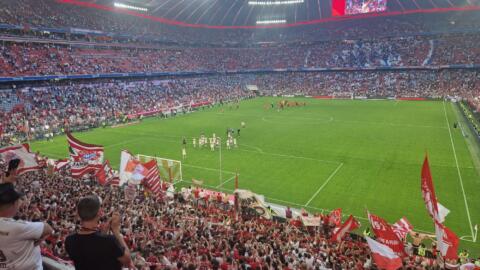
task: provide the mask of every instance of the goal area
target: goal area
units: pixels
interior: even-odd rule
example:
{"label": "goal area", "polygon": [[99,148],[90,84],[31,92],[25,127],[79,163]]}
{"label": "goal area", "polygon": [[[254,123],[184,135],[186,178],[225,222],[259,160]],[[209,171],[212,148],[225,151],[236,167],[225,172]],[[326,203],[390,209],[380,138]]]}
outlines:
{"label": "goal area", "polygon": [[143,163],[150,161],[154,159],[157,161],[157,165],[158,167],[161,180],[172,183],[181,181],[183,180],[182,169],[182,165],[181,161],[164,158],[152,156],[142,155],[138,154],[137,157],[138,160]]}

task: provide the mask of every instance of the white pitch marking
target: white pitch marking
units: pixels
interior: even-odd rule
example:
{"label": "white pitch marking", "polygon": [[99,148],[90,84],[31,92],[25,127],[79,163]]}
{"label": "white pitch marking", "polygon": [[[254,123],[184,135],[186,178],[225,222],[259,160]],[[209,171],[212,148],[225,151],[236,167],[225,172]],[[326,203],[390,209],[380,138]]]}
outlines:
{"label": "white pitch marking", "polygon": [[216,187],[216,188],[220,188],[221,187],[225,184],[231,181],[231,180],[235,179],[236,175],[234,175],[234,176],[226,180],[217,186]]}
{"label": "white pitch marking", "polygon": [[341,163],[333,172],[327,179],[323,184],[315,193],[308,201],[304,206],[308,206],[311,202],[329,182],[336,174],[344,164],[345,163]]}
{"label": "white pitch marking", "polygon": [[464,202],[471,232],[471,236],[473,240],[474,234],[474,233],[470,214],[467,200],[465,190],[464,191],[463,179],[460,170],[457,157],[452,134],[450,128],[449,120],[448,119],[446,109],[445,102],[444,100],[443,105],[445,118],[449,133],[452,148],[455,161],[460,184],[463,195]]}

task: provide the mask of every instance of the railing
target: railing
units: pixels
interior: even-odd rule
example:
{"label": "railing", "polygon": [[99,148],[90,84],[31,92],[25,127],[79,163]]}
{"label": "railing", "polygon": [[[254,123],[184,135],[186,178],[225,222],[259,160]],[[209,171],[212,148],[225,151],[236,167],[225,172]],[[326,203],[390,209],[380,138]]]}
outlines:
{"label": "railing", "polygon": [[91,74],[69,75],[55,75],[33,76],[9,77],[0,77],[0,83],[5,82],[41,81],[60,80],[93,79],[104,78],[108,79],[117,78],[123,78],[127,79],[136,78],[149,78],[173,76],[180,77],[185,76],[225,75],[249,74],[266,73],[304,72],[331,72],[336,71],[340,72],[355,71],[398,71],[421,70],[430,70],[435,71],[451,69],[480,69],[480,64],[458,64],[456,65],[422,66],[409,66],[387,67],[373,67],[351,68],[293,68],[271,69],[262,69],[232,70],[221,71],[209,70],[189,71],[175,72],[145,72],[123,73]]}

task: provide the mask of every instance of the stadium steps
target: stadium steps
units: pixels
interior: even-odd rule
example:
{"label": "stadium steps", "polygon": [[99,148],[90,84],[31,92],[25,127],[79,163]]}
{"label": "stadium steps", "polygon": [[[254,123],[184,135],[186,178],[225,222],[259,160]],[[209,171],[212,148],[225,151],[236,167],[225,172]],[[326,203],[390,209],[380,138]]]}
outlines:
{"label": "stadium steps", "polygon": [[430,48],[426,58],[423,62],[422,65],[425,66],[430,64],[433,57],[433,56],[435,49],[435,41],[433,40],[429,40]]}

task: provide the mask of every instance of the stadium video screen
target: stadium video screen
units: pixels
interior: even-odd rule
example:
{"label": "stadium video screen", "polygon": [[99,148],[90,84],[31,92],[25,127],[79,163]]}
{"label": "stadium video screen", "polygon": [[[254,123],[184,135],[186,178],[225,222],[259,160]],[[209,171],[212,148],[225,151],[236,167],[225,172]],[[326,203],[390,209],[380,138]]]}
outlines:
{"label": "stadium video screen", "polygon": [[387,0],[332,0],[332,15],[334,16],[355,15],[357,14],[374,13],[386,11],[387,7]]}

